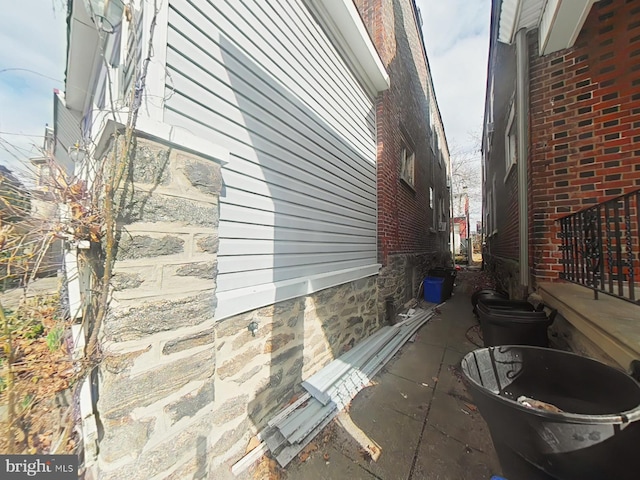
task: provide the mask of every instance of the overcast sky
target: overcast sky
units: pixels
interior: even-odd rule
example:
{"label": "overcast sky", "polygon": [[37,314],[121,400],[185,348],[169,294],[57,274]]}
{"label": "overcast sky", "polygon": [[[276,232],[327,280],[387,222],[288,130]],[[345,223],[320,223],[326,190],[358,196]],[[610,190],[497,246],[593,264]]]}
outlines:
{"label": "overcast sky", "polygon": [[[52,97],[54,88],[63,89],[66,31],[64,8],[65,0],[18,0],[10,2],[0,17],[0,86],[0,163],[16,166],[15,156],[27,157],[37,155],[40,144],[45,123],[52,125]],[[416,0],[422,14],[424,35],[438,102],[450,147],[468,150],[474,146],[469,134],[481,132],[487,61],[490,0]],[[17,68],[30,70],[5,70]]]}
{"label": "overcast sky", "polygon": [[449,147],[470,148],[474,145],[469,135],[481,133],[484,107],[490,16],[490,0],[416,0],[423,19],[423,32],[437,99],[445,127]]}
{"label": "overcast sky", "polygon": [[[473,138],[481,138],[483,119],[489,37],[491,0],[416,0],[423,20],[423,32],[438,104],[444,124],[446,136],[451,153],[462,152],[467,155],[472,151],[478,173],[480,158],[478,141]],[[470,206],[472,231],[475,231],[475,222],[481,220],[481,185],[479,181],[469,184],[471,202]]]}

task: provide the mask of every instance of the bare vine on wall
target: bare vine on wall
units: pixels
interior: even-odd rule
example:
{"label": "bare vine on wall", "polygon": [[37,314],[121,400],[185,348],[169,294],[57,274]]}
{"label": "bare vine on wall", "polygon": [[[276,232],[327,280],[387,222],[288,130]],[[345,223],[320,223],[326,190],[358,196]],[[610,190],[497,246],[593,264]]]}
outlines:
{"label": "bare vine on wall", "polygon": [[[154,0],[148,30],[145,35],[148,41],[140,63],[135,65],[134,83],[122,105],[110,102],[112,118],[116,120],[126,107],[126,122],[114,131],[101,158],[85,158],[82,164],[78,164],[74,175],[66,175],[57,165],[50,152],[44,152],[51,172],[46,189],[47,201],[59,209],[55,218],[43,219],[32,211],[33,194],[9,173],[0,171],[0,291],[19,287],[23,288],[23,298],[15,308],[4,308],[0,301],[0,399],[7,402],[7,413],[3,421],[5,434],[0,442],[0,450],[9,453],[68,453],[77,451],[79,447],[75,432],[72,396],[74,391],[102,360],[104,355],[100,348],[101,330],[109,311],[112,278],[121,228],[119,220],[126,214],[127,202],[132,192],[130,174],[135,145],[136,123],[144,94],[149,64],[153,55],[153,38],[158,12],[158,1]],[[81,317],[87,336],[83,355],[71,361],[71,346],[78,339],[70,339],[70,314],[61,307],[61,298],[55,295],[46,298],[28,299],[26,287],[42,272],[52,245],[63,243],[68,251],[78,252],[78,263],[85,266],[90,273],[88,288],[84,293]],[[124,20],[136,25],[138,21],[132,3],[125,5]],[[38,413],[57,405],[57,418],[53,420]],[[91,138],[85,138],[83,147],[90,151],[97,143]],[[116,98],[110,75],[107,84],[110,99]],[[108,76],[110,71],[107,59],[103,58]],[[48,379],[37,372],[49,371]],[[38,415],[49,420],[38,423]],[[106,34],[96,27],[101,37]]]}

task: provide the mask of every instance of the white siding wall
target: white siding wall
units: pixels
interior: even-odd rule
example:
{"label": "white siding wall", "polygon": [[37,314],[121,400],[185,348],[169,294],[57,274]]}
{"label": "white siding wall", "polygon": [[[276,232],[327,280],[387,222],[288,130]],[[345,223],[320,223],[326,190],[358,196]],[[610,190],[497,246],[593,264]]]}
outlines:
{"label": "white siding wall", "polygon": [[[167,57],[167,97],[163,121],[186,129],[230,150],[230,162],[223,167],[224,186],[221,201],[218,295],[218,317],[222,317],[308,291],[331,283],[312,281],[315,276],[335,273],[336,284],[376,272],[376,177],[375,106],[310,13],[303,0],[170,0]],[[237,306],[238,299],[257,291],[266,292],[267,285],[273,292]],[[307,286],[278,293],[278,285],[292,285],[297,278]]]}

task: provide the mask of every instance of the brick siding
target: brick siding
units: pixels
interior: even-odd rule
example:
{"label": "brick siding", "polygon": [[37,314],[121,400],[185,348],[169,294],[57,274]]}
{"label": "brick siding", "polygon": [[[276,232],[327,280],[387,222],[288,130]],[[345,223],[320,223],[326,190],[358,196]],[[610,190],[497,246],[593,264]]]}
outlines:
{"label": "brick siding", "polygon": [[536,280],[555,280],[562,269],[561,260],[558,218],[640,187],[640,2],[627,0],[602,0],[594,5],[573,48],[542,57],[537,56],[537,34],[530,35],[530,114],[529,211],[530,256]]}
{"label": "brick siding", "polygon": [[[376,108],[377,119],[378,161],[378,249],[379,261],[386,265],[389,255],[400,253],[430,252],[441,249],[446,240],[441,237],[447,234],[432,231],[433,221],[432,212],[429,207],[429,186],[434,188],[434,207],[440,194],[445,198],[445,205],[449,205],[448,191],[446,187],[446,166],[435,160],[431,147],[431,135],[428,99],[423,90],[429,83],[428,67],[424,59],[418,28],[413,17],[413,0],[355,0],[355,4],[362,18],[391,79],[391,88],[378,96]],[[400,179],[400,161],[403,145],[403,132],[415,150],[415,183],[413,189]]]}

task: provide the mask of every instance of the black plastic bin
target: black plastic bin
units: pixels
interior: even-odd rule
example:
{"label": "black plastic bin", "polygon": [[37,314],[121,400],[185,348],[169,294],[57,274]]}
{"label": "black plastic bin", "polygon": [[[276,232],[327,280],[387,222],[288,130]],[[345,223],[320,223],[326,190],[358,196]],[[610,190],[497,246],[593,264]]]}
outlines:
{"label": "black plastic bin", "polygon": [[428,277],[434,277],[445,278],[442,287],[442,301],[449,299],[452,295],[455,280],[457,273],[456,269],[451,268],[441,267],[437,267],[428,271]]}
{"label": "black plastic bin", "polygon": [[[482,415],[489,427],[494,445],[506,478],[516,480],[634,480],[640,478],[640,384],[624,373],[597,361],[567,352],[527,346],[501,346],[480,349],[467,354],[461,362],[463,377]],[[517,401],[522,396],[553,405],[563,412],[530,408]]]}
{"label": "black plastic bin", "polygon": [[526,345],[548,347],[549,343],[547,329],[553,322],[556,312],[554,311],[548,316],[544,311],[502,310],[492,309],[479,301],[477,308],[485,347],[501,345]]}
{"label": "black plastic bin", "polygon": [[496,290],[490,289],[482,289],[476,291],[472,294],[471,299],[474,314],[477,314],[476,309],[477,304],[479,300],[485,298],[488,299],[501,299],[508,300],[508,294]]}
{"label": "black plastic bin", "polygon": [[532,311],[541,312],[545,308],[543,303],[538,304],[538,306],[535,306],[531,303],[526,301],[510,300],[494,298],[480,297],[479,302],[490,309],[502,311]]}

